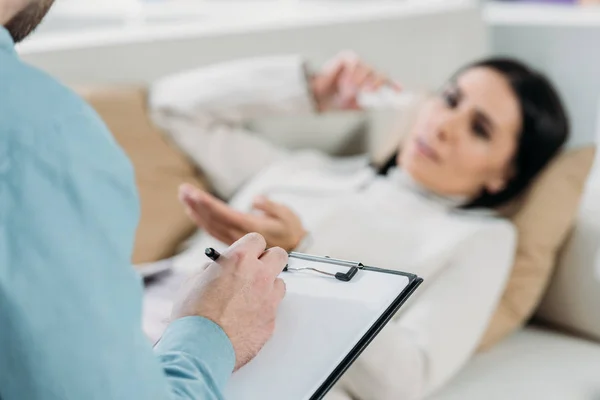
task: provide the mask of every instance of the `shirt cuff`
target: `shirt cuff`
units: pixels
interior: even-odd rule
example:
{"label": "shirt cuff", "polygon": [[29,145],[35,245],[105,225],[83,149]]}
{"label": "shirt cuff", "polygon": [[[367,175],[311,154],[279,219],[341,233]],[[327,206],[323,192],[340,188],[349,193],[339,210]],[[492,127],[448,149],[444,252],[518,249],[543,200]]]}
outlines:
{"label": "shirt cuff", "polygon": [[224,387],[234,369],[236,359],[234,349],[230,340],[220,326],[208,319],[201,317],[192,316],[175,320],[167,328],[154,349],[157,354],[162,355],[172,352],[184,353],[196,358],[206,365],[214,380],[220,388]]}

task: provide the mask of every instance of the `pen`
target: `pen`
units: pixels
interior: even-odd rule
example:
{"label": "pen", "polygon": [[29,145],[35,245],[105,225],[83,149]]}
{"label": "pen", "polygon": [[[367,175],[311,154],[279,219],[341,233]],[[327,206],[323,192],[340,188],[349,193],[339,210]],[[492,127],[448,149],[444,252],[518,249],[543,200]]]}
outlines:
{"label": "pen", "polygon": [[[326,257],[324,262],[327,262],[337,264],[349,264],[350,268],[347,273],[338,272],[334,274],[308,267],[290,269],[287,263],[282,272],[293,271],[310,270],[333,277],[338,280],[345,282],[350,282],[360,269],[365,268],[360,262],[358,264],[340,260],[336,260]],[[205,249],[205,255],[213,261],[217,261],[221,255],[218,251],[211,247]],[[306,260],[319,260],[323,262],[321,258],[298,253],[291,252],[290,256]]]}
{"label": "pen", "polygon": [[[213,248],[206,248],[205,251],[205,255],[209,258],[214,261],[217,261],[221,255],[218,251]],[[285,267],[283,270],[284,272],[288,270],[288,266],[287,263]]]}
{"label": "pen", "polygon": [[205,251],[205,255],[209,258],[214,261],[217,261],[221,254],[216,250],[213,248],[206,248]]}

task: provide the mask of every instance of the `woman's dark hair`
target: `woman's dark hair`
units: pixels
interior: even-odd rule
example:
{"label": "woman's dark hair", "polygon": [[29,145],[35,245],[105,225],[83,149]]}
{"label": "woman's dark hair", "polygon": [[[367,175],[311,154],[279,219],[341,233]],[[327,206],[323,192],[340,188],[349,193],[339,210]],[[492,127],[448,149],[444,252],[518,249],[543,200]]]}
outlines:
{"label": "woman's dark hair", "polygon": [[[559,151],[569,136],[569,123],[567,114],[556,90],[548,79],[540,73],[515,60],[502,58],[493,58],[476,62],[467,66],[459,71],[456,76],[469,69],[481,67],[491,69],[503,75],[509,82],[520,104],[522,122],[516,151],[512,161],[514,170],[514,175],[503,190],[496,193],[490,193],[485,190],[475,199],[462,208],[492,208],[502,204],[516,197],[526,189],[533,179]],[[389,169],[396,165],[396,153],[383,166],[378,169],[378,174],[385,175]]]}

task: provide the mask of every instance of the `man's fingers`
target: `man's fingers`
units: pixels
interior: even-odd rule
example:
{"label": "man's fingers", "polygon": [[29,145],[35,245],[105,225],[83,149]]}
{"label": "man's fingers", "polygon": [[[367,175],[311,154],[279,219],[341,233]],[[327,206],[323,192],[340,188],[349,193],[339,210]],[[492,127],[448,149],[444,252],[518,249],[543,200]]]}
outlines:
{"label": "man's fingers", "polygon": [[257,233],[249,233],[238,240],[227,249],[224,253],[226,255],[234,255],[241,258],[246,257],[251,257],[257,259],[264,253],[267,245],[266,241],[263,236]]}
{"label": "man's fingers", "polygon": [[286,265],[288,261],[288,253],[283,249],[279,247],[273,247],[265,251],[260,258],[270,275],[274,278],[282,272]]}
{"label": "man's fingers", "polygon": [[286,285],[284,281],[280,278],[277,278],[274,283],[274,287],[273,292],[278,304],[285,297],[286,291]]}

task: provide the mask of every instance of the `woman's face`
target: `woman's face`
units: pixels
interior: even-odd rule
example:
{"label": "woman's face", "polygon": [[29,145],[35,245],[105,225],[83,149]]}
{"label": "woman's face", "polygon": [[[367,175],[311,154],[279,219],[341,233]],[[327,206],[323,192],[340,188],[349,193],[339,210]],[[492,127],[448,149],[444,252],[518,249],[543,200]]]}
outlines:
{"label": "woman's face", "polygon": [[398,162],[416,181],[437,194],[451,196],[465,196],[471,199],[477,197],[485,188],[491,193],[502,191],[512,174],[511,162],[516,150],[521,126],[521,115],[519,103],[508,81],[499,73],[489,68],[477,67],[465,71],[457,79],[446,86],[442,93],[431,99],[423,106],[411,131],[399,155]]}

